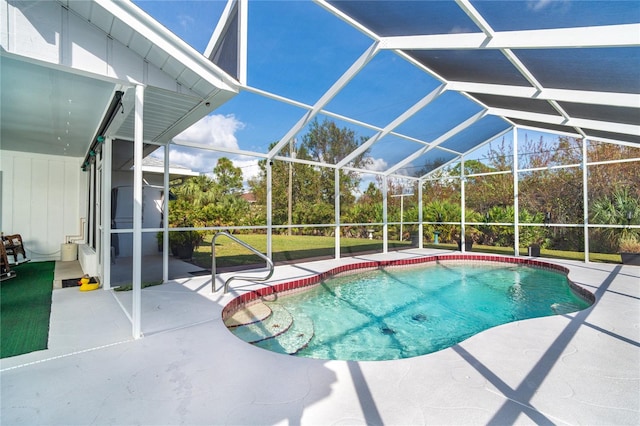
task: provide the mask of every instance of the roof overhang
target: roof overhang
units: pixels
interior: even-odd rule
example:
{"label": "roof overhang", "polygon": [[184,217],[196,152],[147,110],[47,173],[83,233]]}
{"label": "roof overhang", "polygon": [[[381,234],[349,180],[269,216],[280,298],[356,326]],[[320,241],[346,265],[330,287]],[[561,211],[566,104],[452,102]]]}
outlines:
{"label": "roof overhang", "polygon": [[[6,3],[3,7],[3,21],[10,24],[1,39],[0,63],[2,67],[0,75],[1,106],[0,115],[2,149],[75,157],[85,156],[98,136],[133,140],[134,89],[138,84],[145,87],[144,112],[144,140],[149,143],[164,144],[238,93],[238,83],[218,67],[132,3],[97,0],[93,1],[25,2]],[[104,123],[112,100],[118,91],[123,93],[118,110],[108,119],[109,125],[98,134],[99,124]],[[51,20],[50,15],[63,18]]]}

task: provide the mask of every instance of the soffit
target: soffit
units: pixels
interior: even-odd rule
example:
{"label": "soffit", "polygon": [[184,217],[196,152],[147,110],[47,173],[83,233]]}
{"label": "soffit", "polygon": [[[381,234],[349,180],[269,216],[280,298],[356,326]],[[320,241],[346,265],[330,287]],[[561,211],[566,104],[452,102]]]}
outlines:
{"label": "soffit", "polygon": [[4,55],[1,59],[2,69],[0,76],[0,116],[2,149],[7,150],[80,157],[85,154],[89,143],[97,128],[115,89],[115,84],[67,72],[63,70],[27,62]]}

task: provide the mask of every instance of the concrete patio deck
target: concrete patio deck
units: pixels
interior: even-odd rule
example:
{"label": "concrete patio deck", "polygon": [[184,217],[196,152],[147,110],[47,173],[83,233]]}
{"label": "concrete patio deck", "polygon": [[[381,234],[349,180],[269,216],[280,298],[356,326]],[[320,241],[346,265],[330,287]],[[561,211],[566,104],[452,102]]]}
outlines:
{"label": "concrete patio deck", "polygon": [[[596,294],[597,301],[591,308],[573,314],[527,320],[492,328],[453,347],[428,355],[395,361],[357,362],[316,360],[276,354],[250,345],[234,337],[222,324],[221,310],[229,300],[254,285],[237,282],[233,294],[211,293],[211,277],[203,276],[177,280],[142,290],[144,339],[131,340],[130,306],[131,292],[97,291],[82,293],[75,288],[58,289],[53,294],[49,349],[0,360],[1,425],[204,424],[254,425],[289,424],[391,424],[628,424],[640,424],[640,267],[566,261],[553,261],[569,268],[571,280]],[[272,282],[309,276],[340,264],[372,259],[402,258],[434,254],[437,250],[414,250],[277,267]]]}

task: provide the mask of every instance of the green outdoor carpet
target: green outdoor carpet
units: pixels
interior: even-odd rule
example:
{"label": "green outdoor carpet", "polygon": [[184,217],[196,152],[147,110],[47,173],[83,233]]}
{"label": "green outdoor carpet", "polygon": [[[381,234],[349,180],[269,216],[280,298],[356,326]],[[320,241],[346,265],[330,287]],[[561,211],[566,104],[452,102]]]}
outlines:
{"label": "green outdoor carpet", "polygon": [[17,274],[16,278],[0,282],[0,359],[27,353],[47,348],[55,261],[26,263],[14,268]]}

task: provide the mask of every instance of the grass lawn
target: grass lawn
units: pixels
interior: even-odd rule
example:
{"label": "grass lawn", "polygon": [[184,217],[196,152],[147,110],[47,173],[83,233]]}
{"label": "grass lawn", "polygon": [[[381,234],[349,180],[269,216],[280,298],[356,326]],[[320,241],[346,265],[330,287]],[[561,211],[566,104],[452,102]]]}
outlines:
{"label": "grass lawn", "polygon": [[[335,237],[273,235],[272,243],[273,259],[275,263],[297,261],[302,259],[331,258],[334,254]],[[217,267],[227,267],[260,264],[264,264],[263,260],[229,238],[219,237],[216,243],[216,249]],[[346,255],[367,252],[382,251],[382,241],[356,238],[341,238],[341,254]],[[193,254],[193,262],[202,267],[209,269],[211,265],[211,236],[210,234]],[[267,241],[265,234],[238,234],[234,236],[265,254]],[[408,241],[400,242],[389,242],[389,249],[404,248],[410,248],[412,244]]]}
{"label": "grass lawn", "polygon": [[[272,247],[274,262],[279,263],[296,261],[306,259],[329,258],[334,256],[334,248],[335,238],[318,236],[299,236],[273,235]],[[216,244],[217,267],[228,267],[261,264],[265,264],[261,259],[240,245],[225,237],[219,237]],[[382,252],[382,241],[356,238],[341,238],[341,254],[345,256],[367,252]],[[192,262],[208,270],[211,266],[211,234],[194,253]],[[578,252],[541,249],[541,257],[575,260],[584,260],[584,253]],[[238,234],[234,235],[263,253],[266,253],[266,234]],[[478,252],[509,255],[513,255],[513,248],[473,245],[473,251]],[[590,260],[598,262],[615,263],[620,263],[620,255],[614,254],[590,253]],[[411,248],[410,241],[389,241],[389,249]],[[457,250],[456,244],[425,244],[424,247]],[[527,254],[527,248],[521,248],[520,253]]]}

